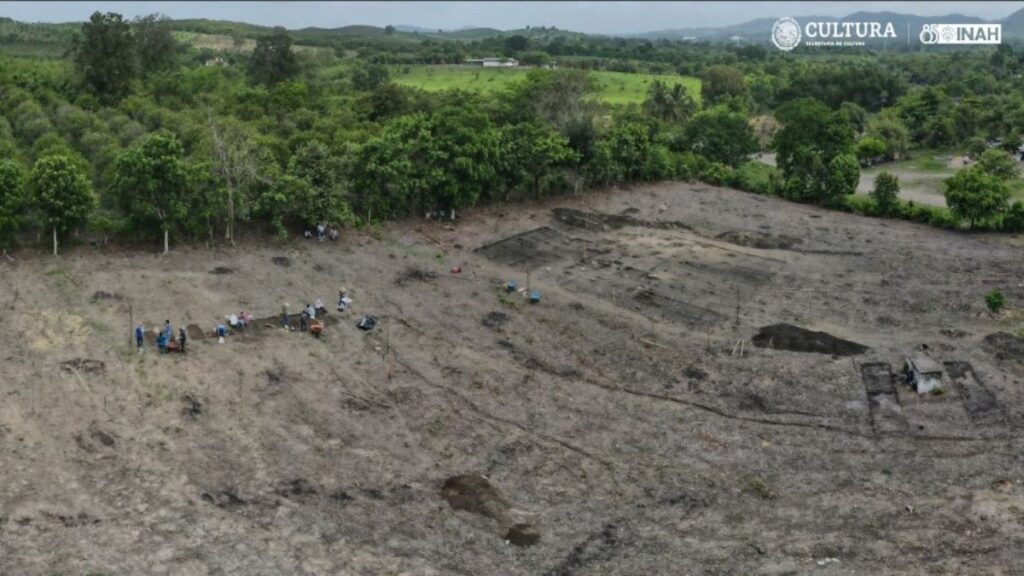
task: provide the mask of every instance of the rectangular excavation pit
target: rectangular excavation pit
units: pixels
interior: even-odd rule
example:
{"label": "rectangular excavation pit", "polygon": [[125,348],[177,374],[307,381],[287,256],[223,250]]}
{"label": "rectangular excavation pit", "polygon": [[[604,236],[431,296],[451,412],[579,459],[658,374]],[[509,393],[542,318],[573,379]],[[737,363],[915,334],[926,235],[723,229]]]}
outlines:
{"label": "rectangular excavation pit", "polygon": [[494,262],[522,270],[528,270],[547,265],[562,259],[566,254],[571,253],[569,248],[572,243],[566,236],[552,228],[544,226],[517,234],[478,248],[474,251],[483,255]]}
{"label": "rectangular excavation pit", "polygon": [[895,383],[890,364],[886,363],[868,363],[861,366],[862,378],[867,396],[872,428],[876,434],[883,435],[905,433],[908,428],[907,422],[902,413],[902,407],[895,387]]}
{"label": "rectangular excavation pit", "polygon": [[662,319],[684,324],[691,327],[709,327],[717,325],[726,319],[725,315],[713,310],[679,300],[652,288],[646,288],[635,293],[633,301],[637,303],[645,316]]}
{"label": "rectangular excavation pit", "polygon": [[1003,414],[993,392],[986,387],[976,375],[970,363],[962,361],[944,362],[944,367],[950,379],[957,388],[968,416],[974,424],[988,425],[999,424],[1003,422]]}

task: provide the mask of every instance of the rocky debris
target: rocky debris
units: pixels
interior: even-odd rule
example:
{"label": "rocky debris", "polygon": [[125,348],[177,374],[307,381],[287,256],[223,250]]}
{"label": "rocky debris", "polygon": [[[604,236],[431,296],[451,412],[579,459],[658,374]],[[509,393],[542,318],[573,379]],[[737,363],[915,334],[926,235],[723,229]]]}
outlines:
{"label": "rocky debris", "polygon": [[71,373],[77,372],[82,373],[98,373],[105,370],[105,362],[91,359],[72,359],[60,363],[61,369]]}
{"label": "rocky debris", "polygon": [[116,438],[111,434],[104,431],[92,424],[86,432],[73,435],[77,445],[83,450],[91,453],[103,448],[114,448],[116,444]]}
{"label": "rocky debris", "polygon": [[188,393],[182,399],[184,404],[183,411],[183,417],[194,420],[202,413],[202,403],[196,398],[192,394]]}
{"label": "rocky debris", "polygon": [[442,488],[442,495],[453,509],[466,511],[488,517],[497,520],[504,518],[509,506],[494,486],[485,478],[477,474],[456,475],[447,479]]}
{"label": "rocky debris", "polygon": [[484,326],[493,329],[498,329],[504,326],[509,319],[508,315],[499,311],[492,311],[486,315],[482,321]]}
{"label": "rocky debris", "polygon": [[114,300],[119,301],[124,298],[119,294],[106,292],[107,291],[98,290],[92,294],[92,299],[96,301],[101,301]]}
{"label": "rocky debris", "polygon": [[505,537],[511,544],[523,547],[535,545],[540,542],[540,530],[531,524],[523,523],[518,523],[510,527]]}
{"label": "rocky debris", "polygon": [[801,352],[828,354],[839,356],[847,356],[861,354],[870,349],[860,344],[835,337],[825,332],[814,331],[787,324],[775,324],[763,327],[752,339],[752,343],[758,347]]}
{"label": "rocky debris", "polygon": [[247,504],[247,502],[241,498],[231,489],[224,489],[211,492],[205,492],[200,495],[201,499],[220,508],[232,508]]}
{"label": "rocky debris", "polygon": [[282,256],[272,257],[272,262],[276,265],[282,267],[290,267],[292,263],[290,258]]}
{"label": "rocky debris", "polygon": [[275,492],[278,495],[284,497],[299,497],[316,495],[318,492],[317,488],[304,478],[295,478],[279,487]]}
{"label": "rocky debris", "polygon": [[404,286],[411,283],[418,282],[428,282],[437,278],[437,274],[436,272],[415,267],[409,267],[395,278],[395,284],[399,286]]}
{"label": "rocky debris", "polygon": [[683,372],[686,377],[694,380],[701,381],[707,378],[708,374],[703,370],[693,365],[689,365]]}
{"label": "rocky debris", "polygon": [[222,266],[218,266],[209,271],[210,274],[217,275],[227,275],[232,274],[236,271],[231,268]]}

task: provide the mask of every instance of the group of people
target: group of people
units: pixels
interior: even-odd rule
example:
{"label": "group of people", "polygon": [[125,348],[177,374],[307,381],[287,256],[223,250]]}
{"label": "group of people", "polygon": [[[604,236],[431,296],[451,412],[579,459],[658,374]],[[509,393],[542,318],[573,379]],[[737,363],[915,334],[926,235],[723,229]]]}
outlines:
{"label": "group of people", "polygon": [[[184,327],[180,328],[176,337],[170,320],[166,320],[164,326],[156,332],[156,345],[160,353],[175,351],[184,353],[188,336]],[[326,314],[327,310],[322,300],[318,298],[314,304],[307,304],[302,310],[299,317],[299,328],[303,333],[309,329],[318,338],[323,326],[315,321],[317,317]],[[214,328],[214,332],[220,343],[224,343],[224,338],[233,330],[242,330],[251,325],[253,319],[251,314],[245,311],[225,316],[225,323],[219,323]],[[351,308],[352,300],[348,295],[346,288],[342,287],[338,293],[337,311],[342,313],[346,312]],[[144,351],[146,328],[140,321],[135,328],[135,336],[139,354]],[[290,329],[289,305],[285,303],[282,309],[282,322],[285,329]]]}
{"label": "group of people", "polygon": [[[157,348],[160,353],[166,353],[172,351],[185,352],[188,338],[185,328],[181,327],[176,338],[171,322],[167,319],[163,328],[156,332],[156,342]],[[139,354],[144,351],[145,341],[145,325],[141,322],[135,327],[135,336]]]}
{"label": "group of people", "polygon": [[[339,236],[339,233],[337,229],[333,227],[329,228],[323,223],[319,223],[316,227],[316,238],[320,241],[327,239],[334,241],[338,240]],[[314,237],[313,231],[306,229],[304,232],[304,238],[308,240]]]}
{"label": "group of people", "polygon": [[227,324],[221,323],[215,326],[214,333],[218,337],[218,343],[223,343],[225,337],[229,334],[230,330],[242,330],[248,327],[252,321],[252,315],[244,310],[236,314],[231,314],[224,316]]}
{"label": "group of people", "polygon": [[[314,304],[308,304],[302,308],[299,317],[299,329],[304,332],[316,319],[318,315],[322,315],[328,313],[322,300],[318,298]],[[346,312],[351,306],[352,300],[347,294],[347,289],[343,287],[339,290],[337,308],[338,312]],[[289,303],[285,303],[282,308],[282,324],[285,329],[290,329]]]}

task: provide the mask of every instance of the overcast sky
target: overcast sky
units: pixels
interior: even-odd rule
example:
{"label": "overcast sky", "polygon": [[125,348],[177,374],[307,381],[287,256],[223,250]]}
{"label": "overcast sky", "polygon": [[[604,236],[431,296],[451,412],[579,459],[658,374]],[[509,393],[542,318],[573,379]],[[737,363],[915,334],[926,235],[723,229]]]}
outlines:
{"label": "overcast sky", "polygon": [[1003,17],[1023,7],[1024,2],[635,2],[264,2],[0,2],[0,15],[23,21],[65,22],[86,20],[93,11],[114,11],[129,17],[158,12],[173,18],[205,18],[239,21],[264,25],[281,25],[291,29],[313,26],[330,28],[356,24],[383,26],[389,24],[449,29],[468,27],[491,27],[505,30],[534,26],[551,26],[581,32],[606,34],[642,32],[665,29],[736,24],[756,18],[809,15],[842,16],[858,11],[888,11],[926,15],[963,14],[994,19]]}

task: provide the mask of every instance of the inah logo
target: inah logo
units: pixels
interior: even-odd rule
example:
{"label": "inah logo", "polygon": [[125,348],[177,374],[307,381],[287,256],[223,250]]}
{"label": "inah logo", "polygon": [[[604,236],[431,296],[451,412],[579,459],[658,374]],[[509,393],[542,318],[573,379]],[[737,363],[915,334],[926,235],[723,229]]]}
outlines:
{"label": "inah logo", "polygon": [[800,26],[795,19],[788,17],[784,17],[776,21],[772,29],[772,42],[780,49],[786,51],[794,49],[800,42],[802,34]]}
{"label": "inah logo", "polygon": [[1001,44],[1001,24],[924,24],[918,39],[924,44]]}

